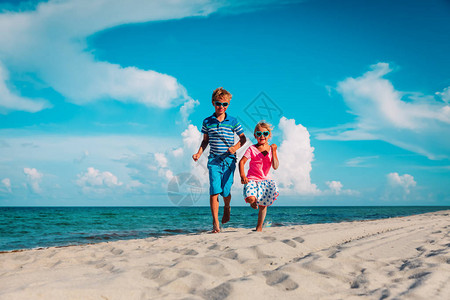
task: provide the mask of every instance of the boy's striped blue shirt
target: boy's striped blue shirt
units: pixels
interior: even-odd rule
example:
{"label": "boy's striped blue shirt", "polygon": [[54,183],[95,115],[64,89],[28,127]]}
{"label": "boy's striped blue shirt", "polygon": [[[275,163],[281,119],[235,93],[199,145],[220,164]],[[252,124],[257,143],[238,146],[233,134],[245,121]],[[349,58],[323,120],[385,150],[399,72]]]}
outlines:
{"label": "boy's striped blue shirt", "polygon": [[202,126],[201,132],[204,134],[208,134],[209,137],[210,153],[215,155],[219,155],[223,154],[228,151],[228,148],[234,145],[234,134],[240,135],[244,132],[241,125],[237,119],[225,113],[225,119],[221,122],[219,122],[214,114],[204,120]]}

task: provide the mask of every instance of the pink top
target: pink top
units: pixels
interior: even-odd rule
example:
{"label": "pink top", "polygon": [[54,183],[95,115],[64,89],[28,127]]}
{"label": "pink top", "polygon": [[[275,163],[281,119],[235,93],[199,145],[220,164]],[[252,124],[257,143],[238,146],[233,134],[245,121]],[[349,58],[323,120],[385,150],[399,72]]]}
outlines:
{"label": "pink top", "polygon": [[255,145],[251,145],[246,151],[244,155],[247,159],[250,159],[249,168],[247,176],[248,179],[258,181],[271,179],[269,173],[270,169],[272,165],[272,151],[270,146],[269,153],[265,155],[258,150]]}

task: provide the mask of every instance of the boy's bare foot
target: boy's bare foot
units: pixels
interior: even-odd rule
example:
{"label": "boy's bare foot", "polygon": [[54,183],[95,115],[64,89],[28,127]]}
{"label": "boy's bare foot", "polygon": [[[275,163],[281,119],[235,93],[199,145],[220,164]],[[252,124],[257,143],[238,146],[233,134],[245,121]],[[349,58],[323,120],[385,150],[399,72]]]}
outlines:
{"label": "boy's bare foot", "polygon": [[221,231],[220,226],[219,224],[213,224],[213,231],[212,229],[211,233],[219,233]]}
{"label": "boy's bare foot", "polygon": [[224,206],[223,216],[222,218],[222,222],[221,220],[222,224],[223,224],[227,223],[230,219],[230,213],[231,209],[230,206]]}

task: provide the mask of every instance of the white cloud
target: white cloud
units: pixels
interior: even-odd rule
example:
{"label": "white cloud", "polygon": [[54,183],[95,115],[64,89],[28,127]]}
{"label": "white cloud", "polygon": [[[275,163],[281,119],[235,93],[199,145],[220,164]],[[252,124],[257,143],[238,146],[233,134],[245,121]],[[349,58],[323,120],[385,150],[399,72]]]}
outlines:
{"label": "white cloud", "polygon": [[329,189],[329,190],[324,191],[323,194],[328,195],[326,194],[341,195],[351,195],[353,196],[361,194],[357,191],[352,190],[348,189],[343,189],[343,184],[339,181],[327,181],[326,183]]}
{"label": "white cloud", "polygon": [[31,73],[36,75],[39,81],[58,92],[69,101],[80,105],[105,99],[112,99],[123,102],[135,102],[154,107],[169,108],[187,102],[180,111],[183,120],[187,122],[187,116],[196,104],[187,94],[186,90],[174,77],[151,70],[144,70],[133,67],[123,67],[117,64],[97,60],[87,45],[87,38],[102,31],[122,25],[127,24],[180,19],[188,17],[198,17],[207,16],[221,9],[227,13],[238,13],[260,8],[277,1],[225,1],[203,0],[160,1],[134,0],[124,1],[120,0],[51,0],[35,5],[28,5],[26,11],[6,11],[12,6],[7,6],[0,14],[0,107],[2,112],[17,110],[36,112],[51,106],[47,101],[38,99],[29,99],[16,94],[6,85],[8,70],[19,73]]}
{"label": "white cloud", "polygon": [[140,182],[136,180],[131,180],[126,186],[127,189],[132,190],[137,188],[141,188],[143,184]]}
{"label": "white cloud", "polygon": [[188,124],[190,123],[189,118],[190,114],[193,112],[195,107],[201,103],[197,100],[191,99],[187,101],[180,107],[180,112],[183,124]]}
{"label": "white cloud", "polygon": [[317,138],[333,140],[382,140],[410,151],[424,155],[431,159],[440,159],[448,157],[450,152],[450,139],[441,138],[450,135],[450,106],[446,103],[435,101],[433,96],[425,96],[418,93],[406,93],[395,90],[391,82],[382,77],[392,71],[387,63],[379,63],[372,66],[370,71],[357,78],[348,78],[338,84],[337,91],[341,94],[351,113],[356,116],[355,123],[343,130],[332,130],[328,133],[318,134]]}
{"label": "white cloud", "polygon": [[436,92],[436,95],[440,96],[442,100],[443,101],[447,103],[449,103],[450,101],[450,87],[445,88],[442,92]]}
{"label": "white cloud", "polygon": [[208,182],[208,175],[206,167],[206,160],[209,151],[205,151],[200,161],[196,163],[192,159],[192,155],[197,151],[202,139],[201,134],[196,126],[191,124],[181,133],[182,147],[171,148],[167,146],[165,150],[154,153],[138,154],[123,157],[120,161],[126,163],[129,175],[134,182],[138,182],[141,184],[136,186],[135,192],[149,193],[157,191],[158,194],[167,192],[168,183],[175,177],[181,174],[188,173],[194,176],[195,180],[199,182],[205,190]]}
{"label": "white cloud", "polygon": [[388,173],[387,178],[389,185],[395,188],[401,188],[407,194],[409,194],[412,188],[416,186],[416,182],[414,179],[414,177],[408,174],[400,175],[398,173],[394,172],[395,173]]}
{"label": "white cloud", "polygon": [[184,151],[182,147],[175,149],[172,151],[172,155],[175,157],[181,157],[184,153]]}
{"label": "white cloud", "polygon": [[81,163],[89,156],[89,151],[85,150],[80,157],[74,159],[74,163],[80,164]]}
{"label": "white cloud", "polygon": [[104,192],[112,188],[120,186],[124,183],[120,182],[116,176],[110,172],[106,171],[102,172],[92,167],[87,168],[87,172],[79,174],[76,182],[78,186],[80,186],[85,193],[98,192]]}
{"label": "white cloud", "polygon": [[[112,188],[96,188],[92,186],[84,189],[85,193],[99,199],[111,196],[120,198],[125,201],[145,197],[143,192],[148,193],[162,190],[159,184],[158,188],[138,185],[137,181],[148,184],[143,177],[142,181],[133,178],[134,169],[126,167],[128,163],[120,160],[125,157],[142,156],[150,149],[155,152],[161,153],[168,149],[174,149],[180,142],[180,138],[168,137],[135,136],[125,135],[85,136],[67,136],[37,133],[20,130],[0,130],[3,142],[9,146],[3,149],[8,154],[0,157],[0,162],[2,169],[2,178],[9,177],[12,183],[22,182],[24,178],[23,166],[32,166],[45,175],[40,182],[25,182],[29,190],[41,191],[40,196],[47,201],[53,198],[56,204],[65,199],[70,203],[83,203],[79,197],[79,192],[84,190],[76,182],[78,174],[83,174],[87,172],[87,167],[93,167],[101,171],[108,171],[116,176],[123,185]],[[23,199],[24,191],[15,189],[13,184],[12,189],[17,200]],[[74,163],[73,159],[87,153],[89,157],[80,164]],[[153,159],[147,163],[157,165]],[[147,168],[147,164],[136,167]],[[31,143],[33,147],[23,146]],[[156,178],[156,173],[149,180]],[[148,171],[147,175],[153,174]],[[95,161],[95,165],[90,164]]]}
{"label": "white cloud", "polygon": [[373,166],[368,163],[368,162],[372,160],[377,159],[380,157],[378,156],[365,156],[361,157],[355,157],[346,161],[345,164],[346,166],[351,167],[370,167]]}
{"label": "white cloud", "polygon": [[32,99],[24,97],[17,95],[10,90],[7,85],[9,78],[8,70],[2,65],[0,59],[0,113],[4,114],[13,111],[17,111],[36,112],[42,110],[51,106],[47,101],[39,99]]}
{"label": "white cloud", "polygon": [[300,124],[296,124],[294,119],[288,119],[283,116],[280,120],[279,127],[282,132],[282,141],[279,147],[279,153],[280,165],[278,170],[273,173],[274,178],[277,182],[280,188],[281,192],[299,194],[317,194],[320,192],[315,184],[311,183],[310,173],[312,169],[312,162],[314,158],[314,149],[310,143],[310,136],[308,130]]}
{"label": "white cloud", "polygon": [[[217,10],[222,4],[203,0],[193,1],[156,1],[136,0],[132,1],[110,0],[91,1],[87,0],[43,1],[32,10],[23,12],[3,12],[0,16],[0,60],[6,68],[19,72],[30,72],[36,74],[40,80],[61,94],[72,103],[82,104],[109,98],[124,102],[130,101],[163,108],[172,107],[190,99],[185,90],[174,77],[151,70],[143,70],[133,67],[125,67],[107,62],[97,61],[92,53],[87,51],[86,38],[103,30],[124,24],[173,19],[196,16],[205,16]],[[42,100],[33,100],[14,94],[6,85],[8,71],[0,65],[0,104],[4,111],[19,110],[34,112],[50,107],[47,102]],[[188,113],[188,106],[183,113]]]}
{"label": "white cloud", "polygon": [[154,156],[159,168],[165,168],[167,167],[168,161],[166,157],[163,153],[155,153]]}
{"label": "white cloud", "polygon": [[38,171],[37,169],[33,168],[24,168],[23,170],[25,175],[27,176],[27,183],[30,190],[34,193],[40,194],[42,191],[40,185],[40,183],[43,177],[43,174]]}
{"label": "white cloud", "polygon": [[336,194],[340,194],[343,186],[341,182],[339,181],[327,181],[326,183],[331,191]]}
{"label": "white cloud", "polygon": [[195,125],[189,124],[187,130],[183,131],[181,135],[183,139],[183,143],[187,150],[191,152],[192,152],[192,154],[196,153],[201,143],[202,139],[202,135],[201,133]]}
{"label": "white cloud", "polygon": [[11,182],[9,178],[5,178],[1,181],[4,187],[4,191],[8,192],[9,193],[13,192],[12,191],[11,186]]}

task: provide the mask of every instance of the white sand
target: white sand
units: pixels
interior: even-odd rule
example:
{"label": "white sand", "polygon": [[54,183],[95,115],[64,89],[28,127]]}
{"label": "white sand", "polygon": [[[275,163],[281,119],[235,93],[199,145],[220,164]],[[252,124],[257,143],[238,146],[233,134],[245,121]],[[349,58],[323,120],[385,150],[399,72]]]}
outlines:
{"label": "white sand", "polygon": [[450,210],[414,216],[372,221],[271,228],[265,228],[261,234],[248,229],[228,229],[219,234],[200,234],[115,242],[59,248],[52,248],[0,254],[0,299],[271,299],[450,299]]}

